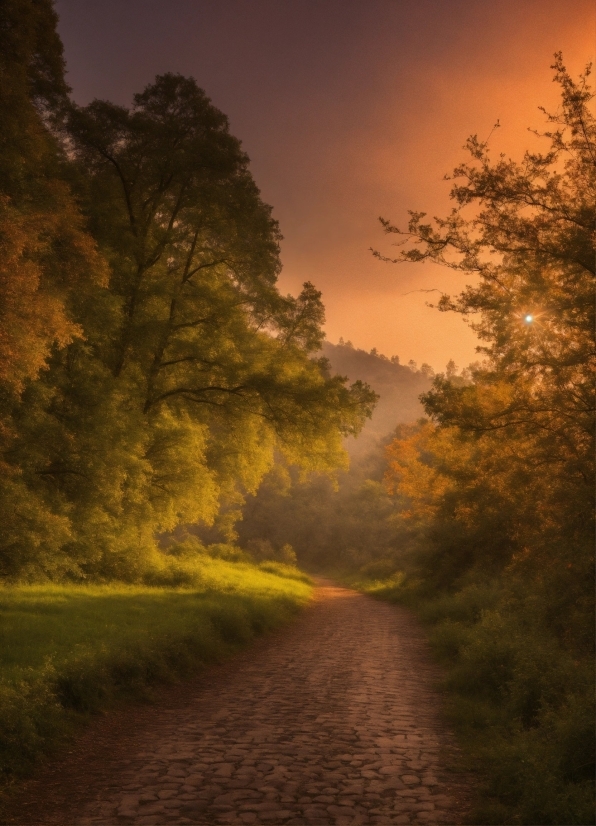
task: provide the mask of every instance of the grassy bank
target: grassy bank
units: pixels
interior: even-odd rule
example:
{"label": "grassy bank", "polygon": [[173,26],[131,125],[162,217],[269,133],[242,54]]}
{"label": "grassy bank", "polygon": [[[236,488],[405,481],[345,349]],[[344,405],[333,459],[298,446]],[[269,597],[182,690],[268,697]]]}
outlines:
{"label": "grassy bank", "polygon": [[432,594],[400,573],[381,579],[350,576],[349,584],[378,598],[412,607],[426,625],[433,651],[445,670],[446,711],[458,735],[467,766],[480,777],[480,795],[469,822],[476,824],[594,824],[594,670],[590,642],[578,646],[577,632],[574,645],[552,634],[547,622],[549,606],[542,596],[501,582],[472,582],[451,593]]}
{"label": "grassy bank", "polygon": [[145,585],[108,584],[87,586],[50,584],[5,586],[0,589],[0,775],[5,782],[30,770],[36,759],[73,733],[88,715],[122,699],[147,697],[152,685],[176,680],[194,672],[202,664],[213,662],[248,642],[254,635],[284,623],[309,599],[311,589],[308,579],[295,569],[274,563],[257,565],[202,556],[192,560],[171,559],[148,578],[159,584]]}

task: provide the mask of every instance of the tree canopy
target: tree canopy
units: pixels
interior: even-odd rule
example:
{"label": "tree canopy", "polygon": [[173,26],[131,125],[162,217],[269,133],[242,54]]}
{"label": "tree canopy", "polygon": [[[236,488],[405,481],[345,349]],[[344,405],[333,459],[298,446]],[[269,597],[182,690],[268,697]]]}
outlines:
{"label": "tree canopy", "polygon": [[546,115],[549,127],[543,136],[550,144],[546,152],[526,151],[520,163],[502,156],[493,163],[487,145],[473,136],[467,144],[472,160],[454,169],[451,197],[455,205],[448,216],[426,224],[424,213],[412,213],[406,233],[382,219],[385,232],[398,235],[404,247],[394,262],[433,260],[475,278],[458,297],[442,295],[438,309],[464,314],[483,343],[478,350],[488,358],[476,371],[473,384],[458,388],[440,378],[425,399],[427,410],[441,422],[479,433],[499,429],[533,435],[534,448],[526,460],[537,468],[545,464],[561,466],[562,472],[581,475],[588,485],[593,478],[594,392],[594,222],[596,211],[596,126],[590,107],[589,67],[576,83],[566,71],[559,53],[553,67],[562,94],[559,112]]}
{"label": "tree canopy", "polygon": [[86,233],[74,200],[61,174],[62,155],[47,123],[58,120],[67,98],[62,47],[55,30],[56,18],[51,1],[6,0],[0,8],[0,115],[2,122],[0,137],[0,379],[6,392],[20,393],[27,379],[33,379],[44,366],[54,343],[64,346],[82,331],[64,306],[69,293],[81,280],[92,279],[105,283],[108,268],[97,254],[93,239]]}
{"label": "tree canopy", "polygon": [[2,246],[0,372],[4,402],[2,413],[5,530],[0,546],[3,576],[138,576],[157,551],[156,535],[184,524],[222,519],[229,535],[245,492],[256,490],[277,451],[299,466],[331,472],[346,462],[341,437],[360,430],[377,397],[366,385],[329,374],[328,363],[316,356],[323,339],[324,309],[319,291],[309,282],[297,298],[278,291],[280,232],[250,173],[248,158],[220,112],[192,78],[165,73],[134,97],[131,109],[100,100],[81,108],[69,101],[52,3],[16,0],[3,5],[3,73],[9,80],[1,104],[6,115],[5,152],[1,163],[0,242]]}

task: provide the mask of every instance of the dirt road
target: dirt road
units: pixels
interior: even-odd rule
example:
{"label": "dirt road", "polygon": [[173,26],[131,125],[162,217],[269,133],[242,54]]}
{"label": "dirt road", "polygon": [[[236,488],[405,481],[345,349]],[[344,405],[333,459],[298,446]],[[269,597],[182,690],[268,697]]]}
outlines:
{"label": "dirt road", "polygon": [[169,702],[113,715],[93,726],[69,757],[29,785],[20,807],[23,823],[149,826],[153,824],[314,824],[460,824],[466,807],[466,785],[449,771],[455,748],[439,717],[439,699],[433,687],[436,673],[427,656],[423,637],[409,612],[322,581],[317,589],[315,602],[290,627],[258,641],[254,646],[172,693]]}

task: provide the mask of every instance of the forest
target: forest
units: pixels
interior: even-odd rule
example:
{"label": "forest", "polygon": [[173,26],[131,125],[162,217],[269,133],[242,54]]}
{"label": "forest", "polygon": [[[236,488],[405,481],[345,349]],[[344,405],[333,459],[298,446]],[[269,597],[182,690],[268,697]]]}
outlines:
{"label": "forest", "polygon": [[[420,616],[445,676],[446,708],[467,760],[483,778],[473,823],[593,824],[594,734],[594,225],[596,210],[596,133],[589,70],[574,80],[557,54],[553,68],[561,99],[557,112],[544,112],[543,151],[528,150],[520,161],[491,155],[489,143],[469,138],[467,159],[449,175],[452,209],[443,219],[412,211],[405,229],[381,217],[382,230],[398,249],[386,266],[430,261],[462,274],[462,292],[440,297],[436,311],[459,313],[479,337],[478,361],[461,371],[451,360],[443,372],[325,340],[322,293],[308,281],[297,297],[279,291],[281,231],[251,174],[247,156],[221,113],[192,77],[162,73],[136,94],[129,108],[100,99],[79,107],[71,99],[51,0],[8,0],[0,8],[0,147],[0,609],[3,619],[0,692],[0,771],[9,785],[87,716],[122,695],[137,696],[144,686],[190,673],[193,661],[211,661],[291,617],[309,599],[311,575],[324,573],[382,600],[406,605]],[[44,618],[61,647],[49,656],[40,637]],[[161,624],[153,636],[144,635],[143,618],[153,612]]]}

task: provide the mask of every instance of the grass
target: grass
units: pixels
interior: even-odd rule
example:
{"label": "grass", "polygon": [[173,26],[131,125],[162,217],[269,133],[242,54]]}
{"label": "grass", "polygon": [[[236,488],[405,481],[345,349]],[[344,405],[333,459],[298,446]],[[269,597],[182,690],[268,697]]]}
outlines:
{"label": "grass", "polygon": [[259,566],[203,556],[193,559],[166,559],[161,569],[148,574],[149,585],[106,584],[102,585],[51,584],[0,586],[0,774],[6,782],[29,771],[37,759],[72,734],[89,715],[125,698],[147,698],[153,685],[177,680],[196,671],[201,665],[218,660],[250,641],[255,635],[286,622],[310,599],[311,587],[307,577],[292,567],[268,563]]}
{"label": "grass", "polygon": [[428,630],[430,644],[446,675],[444,683],[446,714],[457,732],[467,768],[478,773],[480,793],[469,822],[476,824],[594,824],[594,671],[591,650],[580,655],[557,637],[548,624],[548,605],[541,594],[524,591],[520,596],[507,582],[471,582],[456,592],[431,594],[399,571],[384,579],[355,575],[344,576],[344,582],[377,598],[406,605],[414,609]]}

